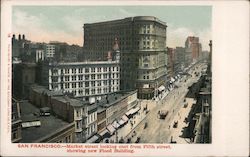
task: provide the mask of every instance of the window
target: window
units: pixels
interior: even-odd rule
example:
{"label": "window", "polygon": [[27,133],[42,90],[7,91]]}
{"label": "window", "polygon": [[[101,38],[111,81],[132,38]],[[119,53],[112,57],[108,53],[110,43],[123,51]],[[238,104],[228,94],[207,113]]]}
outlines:
{"label": "window", "polygon": [[76,80],[76,76],[72,76],[72,81],[75,81]]}
{"label": "window", "polygon": [[149,79],[149,76],[147,76],[147,79]]}
{"label": "window", "polygon": [[104,83],[104,85],[107,85],[107,80],[105,80]]}
{"label": "window", "polygon": [[104,79],[107,79],[107,74],[104,74]]}
{"label": "window", "polygon": [[95,87],[95,81],[91,81],[91,86],[94,87]]}
{"label": "window", "polygon": [[85,80],[89,80],[89,75],[86,75],[85,78]]}
{"label": "window", "polygon": [[83,72],[82,68],[79,68],[79,73],[82,73]]}
{"label": "window", "polygon": [[104,93],[107,93],[107,88],[104,88]]}
{"label": "window", "polygon": [[97,79],[101,79],[101,74],[98,74],[97,77]]}
{"label": "window", "polygon": [[113,67],[113,71],[115,71],[115,67]]}
{"label": "window", "polygon": [[69,76],[65,76],[65,81],[69,81]]}
{"label": "window", "polygon": [[97,86],[101,86],[101,81],[98,81],[97,84]]}
{"label": "window", "polygon": [[79,95],[82,95],[83,94],[83,90],[79,90]]}
{"label": "window", "polygon": [[91,72],[95,72],[95,68],[91,68]]}
{"label": "window", "polygon": [[78,78],[78,80],[83,80],[83,75],[79,75]]}
{"label": "window", "polygon": [[89,89],[85,89],[85,95],[89,95]]}
{"label": "window", "polygon": [[89,73],[89,68],[86,68],[85,71],[85,73]]}
{"label": "window", "polygon": [[146,76],[143,76],[143,79],[146,79]]}
{"label": "window", "polygon": [[65,74],[69,74],[69,69],[65,69]]}
{"label": "window", "polygon": [[89,87],[89,82],[85,82],[85,87]]}
{"label": "window", "polygon": [[66,83],[65,86],[66,89],[69,88],[69,83]]}
{"label": "window", "polygon": [[91,94],[95,94],[95,89],[91,89]]}
{"label": "window", "polygon": [[72,69],[72,73],[76,73],[76,69]]}
{"label": "window", "polygon": [[96,79],[95,78],[95,74],[92,74],[91,77],[92,80]]}
{"label": "window", "polygon": [[79,82],[79,87],[83,87],[83,82]]}
{"label": "window", "polygon": [[101,92],[101,88],[97,88],[99,89],[97,91],[99,95]]}
{"label": "window", "polygon": [[119,74],[116,74],[116,78],[119,78]]}
{"label": "window", "polygon": [[72,83],[72,88],[76,88],[76,83]]}
{"label": "window", "polygon": [[104,70],[104,72],[107,72],[107,67],[105,67]]}
{"label": "window", "polygon": [[101,68],[99,67],[97,70],[97,72],[101,72]]}

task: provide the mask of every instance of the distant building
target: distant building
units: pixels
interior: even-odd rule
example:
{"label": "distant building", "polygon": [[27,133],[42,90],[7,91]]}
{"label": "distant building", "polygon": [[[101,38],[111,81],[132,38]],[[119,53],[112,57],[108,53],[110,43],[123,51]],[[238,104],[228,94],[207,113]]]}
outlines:
{"label": "distant building", "polygon": [[112,61],[106,61],[84,62],[45,62],[42,66],[42,85],[46,86],[50,90],[56,91],[59,90],[66,92],[72,93],[76,97],[81,97],[90,96],[94,97],[105,94],[116,92],[120,90],[120,64],[119,60],[114,60]]}
{"label": "distant building", "polygon": [[74,122],[75,126],[75,132],[76,142],[79,143],[85,142],[88,137],[87,131],[90,130],[88,124],[89,117],[88,119],[89,113],[88,112],[89,107],[89,103],[88,102],[70,98],[67,96],[54,96],[52,97],[51,98],[51,102],[49,106],[51,105],[51,107],[54,113],[64,119],[69,122]]}
{"label": "distant building", "polygon": [[17,64],[13,63],[13,79],[12,77],[13,85],[13,96],[20,99],[24,99],[28,98],[29,90],[30,86],[36,82],[36,69],[37,65],[34,63],[19,63]]}
{"label": "distant building", "polygon": [[87,123],[88,109],[89,103],[85,101],[74,99],[73,99],[66,95],[63,95],[62,92],[56,91],[50,91],[44,87],[43,86],[33,85],[30,90],[30,95],[29,100],[36,106],[40,108],[47,107],[51,108],[51,112],[58,116],[61,119],[69,123],[74,123],[74,125],[75,131],[74,129],[75,137],[75,142],[80,143],[85,142],[86,140]]}
{"label": "distant building", "polygon": [[158,18],[151,16],[139,16],[135,17],[131,17],[117,20],[88,24],[84,24],[84,60],[104,60],[108,57],[108,52],[113,49],[114,41],[115,39],[118,43],[121,54],[121,90],[129,90],[138,89],[138,97],[142,99],[150,99],[155,96],[156,92],[155,91],[162,85],[166,84],[167,66],[166,41],[166,30],[167,26],[165,22],[160,21]]}
{"label": "distant building", "polygon": [[46,58],[53,58],[55,54],[56,50],[56,49],[55,45],[50,44],[46,44],[46,50],[45,48]]}
{"label": "distant building", "polygon": [[14,33],[13,35],[12,38],[12,57],[16,57],[19,58],[24,54],[25,50],[25,45],[26,43],[30,43],[31,42],[25,39],[25,35],[23,34],[24,35],[19,34],[17,39]]}
{"label": "distant building", "polygon": [[167,78],[169,81],[171,77],[174,77],[174,73],[176,73],[174,71],[175,57],[174,51],[176,51],[172,48],[167,48],[168,61],[167,64],[168,62],[167,66],[168,64],[167,69]]}
{"label": "distant building", "polygon": [[22,127],[22,139],[18,142],[25,143],[74,143],[75,141],[75,137],[74,130],[75,132],[74,123],[69,123],[58,118],[57,118],[51,114],[49,110],[47,110],[46,114],[42,114],[42,112],[43,108],[37,108],[27,101],[24,101],[20,102],[21,113]]}
{"label": "distant building", "polygon": [[11,131],[11,140],[13,143],[17,143],[21,141],[22,137],[22,125],[21,127],[22,122],[20,112],[20,106],[18,101],[13,98],[12,99],[12,108],[11,112],[12,110],[11,123],[12,121],[11,126],[12,124]]}
{"label": "distant building", "polygon": [[97,132],[97,128],[98,130],[97,126],[98,122],[97,124],[97,111],[98,107],[96,103],[93,103],[88,106],[87,107],[87,119],[86,128],[87,126],[86,134],[86,138],[88,139],[95,135]]}
{"label": "distant building", "polygon": [[190,36],[188,37],[187,38],[185,44],[186,53],[186,57],[189,63],[191,63],[193,61],[197,61],[199,58],[200,54],[202,50],[201,44],[199,42],[199,37]]}
{"label": "distant building", "polygon": [[175,59],[177,63],[178,67],[178,70],[183,70],[183,69],[186,64],[185,52],[185,48],[183,47],[176,47],[175,52]]}
{"label": "distant building", "polygon": [[36,60],[35,58],[36,63],[37,62],[42,61],[45,59],[44,53],[44,50],[42,49],[38,50],[40,49],[36,50],[35,55]]}

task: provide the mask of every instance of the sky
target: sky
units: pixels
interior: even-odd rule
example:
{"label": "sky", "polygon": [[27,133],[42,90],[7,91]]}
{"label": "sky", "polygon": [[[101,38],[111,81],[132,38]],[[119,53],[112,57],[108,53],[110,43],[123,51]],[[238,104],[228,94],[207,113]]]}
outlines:
{"label": "sky", "polygon": [[209,50],[208,42],[212,39],[211,27],[212,17],[212,6],[13,6],[12,15],[12,32],[16,34],[25,34],[26,39],[36,42],[40,42],[59,41],[66,42],[70,44],[77,44],[81,46],[83,45],[83,27],[84,23],[89,23],[106,21],[125,18],[125,17],[142,16],[154,16],[158,18],[162,21],[166,22],[167,26],[167,46],[174,48],[177,46],[184,46],[185,41],[188,36],[198,36],[202,45],[202,49]]}

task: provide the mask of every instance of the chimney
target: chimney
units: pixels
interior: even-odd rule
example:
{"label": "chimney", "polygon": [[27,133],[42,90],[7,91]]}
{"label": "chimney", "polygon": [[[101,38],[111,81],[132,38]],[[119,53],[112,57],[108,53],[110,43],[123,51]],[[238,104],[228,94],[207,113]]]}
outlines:
{"label": "chimney", "polygon": [[13,34],[12,39],[15,40],[16,38],[15,39],[15,34]]}
{"label": "chimney", "polygon": [[115,51],[119,50],[118,39],[116,37],[115,39],[113,47],[114,52]]}
{"label": "chimney", "polygon": [[18,38],[18,40],[21,40],[21,35],[19,33]]}
{"label": "chimney", "polygon": [[109,50],[107,58],[108,60],[112,60],[112,54]]}
{"label": "chimney", "polygon": [[22,38],[24,41],[25,39],[25,35],[23,33]]}

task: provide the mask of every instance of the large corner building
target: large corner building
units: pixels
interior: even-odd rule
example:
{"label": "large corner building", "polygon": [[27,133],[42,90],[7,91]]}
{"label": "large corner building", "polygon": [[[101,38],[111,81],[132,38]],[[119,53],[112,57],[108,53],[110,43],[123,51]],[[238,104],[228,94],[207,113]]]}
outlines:
{"label": "large corner building", "polygon": [[166,23],[159,20],[158,18],[150,16],[139,16],[135,17],[131,17],[123,19],[110,21],[87,24],[84,24],[84,59],[92,61],[99,60],[105,60],[107,57],[109,52],[112,48],[115,39],[117,39],[121,55],[121,90],[125,90],[138,89],[138,97],[142,99],[150,99],[158,94],[157,89],[166,83],[167,69],[166,33],[167,26]]}

